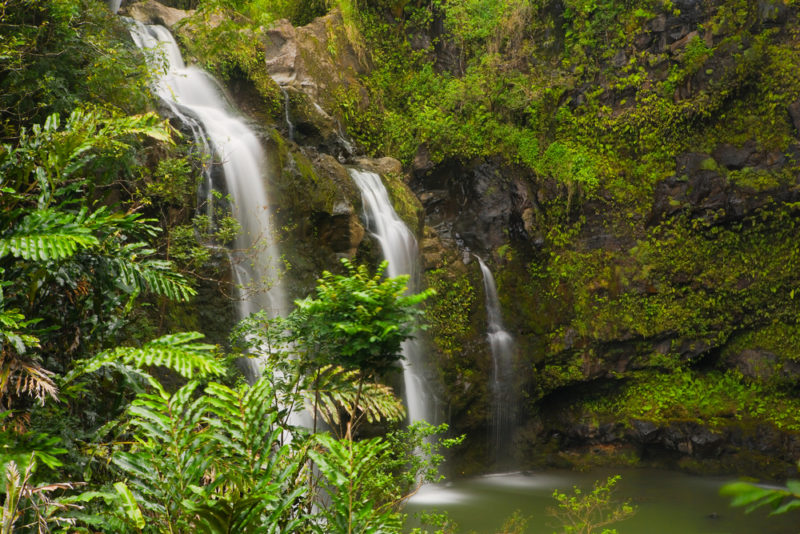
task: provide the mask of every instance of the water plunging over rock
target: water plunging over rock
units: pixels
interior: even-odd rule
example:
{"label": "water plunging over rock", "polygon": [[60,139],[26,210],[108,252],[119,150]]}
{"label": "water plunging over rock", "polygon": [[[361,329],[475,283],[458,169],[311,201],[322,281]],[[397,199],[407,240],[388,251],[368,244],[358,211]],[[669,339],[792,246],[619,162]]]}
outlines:
{"label": "water plunging over rock", "polygon": [[[417,291],[419,286],[417,261],[418,257],[418,248],[416,239],[404,222],[399,218],[392,206],[387,191],[378,174],[373,172],[350,169],[350,175],[362,193],[367,228],[371,231],[379,242],[384,258],[389,262],[387,274],[392,277],[409,274],[409,291]],[[423,374],[424,362],[419,341],[413,338],[403,342],[403,368],[409,419],[411,423],[423,420],[432,422],[433,412],[430,401],[432,397]]]}
{"label": "water plunging over rock", "polygon": [[487,337],[490,347],[493,360],[493,368],[491,389],[492,397],[491,445],[497,461],[509,458],[514,429],[515,417],[514,370],[513,371],[514,342],[512,337],[504,328],[499,300],[494,278],[490,270],[478,256],[478,260],[482,272],[484,285],[487,317]]}
{"label": "water plunging over rock", "polygon": [[[265,181],[266,157],[259,139],[243,120],[235,115],[215,79],[201,69],[185,65],[173,36],[165,27],[133,21],[129,30],[137,46],[146,50],[161,50],[166,68],[154,87],[157,94],[176,117],[188,127],[199,142],[214,158],[214,165],[219,165],[224,176],[226,190],[231,195],[233,215],[241,225],[231,256],[235,280],[240,289],[238,310],[241,318],[262,309],[274,316],[286,310],[285,298],[279,282],[280,272],[280,256],[273,240]],[[248,361],[247,377],[252,380],[257,376],[258,370],[254,362]]]}

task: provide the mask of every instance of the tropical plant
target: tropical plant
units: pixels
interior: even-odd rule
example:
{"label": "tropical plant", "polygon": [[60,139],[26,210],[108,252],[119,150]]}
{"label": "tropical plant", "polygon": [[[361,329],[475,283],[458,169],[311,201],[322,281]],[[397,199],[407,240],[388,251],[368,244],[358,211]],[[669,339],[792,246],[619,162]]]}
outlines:
{"label": "tropical plant", "polygon": [[463,438],[435,438],[447,431],[447,425],[433,426],[422,422],[413,424],[410,428],[389,433],[386,437],[356,441],[349,439],[338,440],[327,434],[316,435],[315,442],[317,446],[308,451],[324,479],[324,495],[319,504],[320,513],[325,520],[316,531],[340,534],[401,532],[403,523],[402,506],[423,484],[442,480],[437,468],[443,460],[442,450],[459,444]]}
{"label": "tropical plant", "polygon": [[573,487],[572,495],[555,490],[552,497],[557,501],[556,508],[551,508],[547,511],[559,521],[563,534],[590,534],[598,531],[602,534],[616,534],[616,529],[606,529],[607,526],[621,521],[635,514],[635,507],[628,501],[617,503],[613,501],[613,491],[616,484],[622,478],[618,475],[608,477],[605,482],[596,482],[592,490],[587,492],[577,487]]}
{"label": "tropical plant", "polygon": [[139,293],[150,292],[177,300],[185,300],[195,293],[186,280],[172,270],[170,263],[153,257],[155,253],[144,240],[155,236],[159,229],[136,213],[115,213],[105,206],[90,209],[85,195],[92,196],[97,178],[111,180],[116,164],[113,159],[131,148],[131,141],[141,135],[163,142],[169,140],[169,130],[153,115],[126,117],[107,117],[96,111],[74,110],[63,126],[59,115],[50,115],[44,124],[21,130],[17,146],[4,145],[0,151],[0,207],[0,313],[0,403],[8,407],[15,396],[30,395],[42,403],[46,395],[55,398],[56,390],[52,372],[41,365],[43,354],[58,353],[62,363],[64,354],[75,353],[82,343],[98,341],[119,326],[111,317],[120,317]]}
{"label": "tropical plant", "polygon": [[[52,523],[68,525],[71,519],[56,515],[57,512],[66,510],[75,505],[63,503],[51,498],[49,494],[56,491],[73,489],[82,484],[70,483],[60,483],[33,485],[32,480],[36,463],[32,455],[27,464],[26,468],[21,473],[16,462],[12,461],[5,464],[2,484],[4,488],[5,498],[2,510],[2,521],[0,525],[0,534],[12,534],[17,528],[31,531],[35,528],[38,533],[42,534],[51,532],[49,527]],[[29,524],[18,524],[29,520]]]}
{"label": "tropical plant", "polygon": [[342,259],[347,275],[338,275],[325,271],[317,283],[316,296],[296,301],[296,308],[290,319],[291,327],[305,358],[317,365],[334,364],[348,370],[358,370],[358,387],[349,409],[348,436],[352,431],[352,426],[356,421],[364,384],[370,377],[383,374],[392,369],[402,356],[402,342],[410,338],[417,327],[416,318],[422,313],[417,305],[434,293],[430,289],[417,294],[406,295],[407,276],[383,279],[383,274],[388,264],[384,261],[372,276],[366,266],[355,266],[347,260]]}
{"label": "tropical plant", "polygon": [[800,507],[800,480],[788,480],[784,488],[769,487],[747,482],[736,482],[724,485],[720,492],[723,495],[731,497],[731,506],[745,507],[748,513],[758,508],[765,507],[771,508],[770,515],[779,515]]}

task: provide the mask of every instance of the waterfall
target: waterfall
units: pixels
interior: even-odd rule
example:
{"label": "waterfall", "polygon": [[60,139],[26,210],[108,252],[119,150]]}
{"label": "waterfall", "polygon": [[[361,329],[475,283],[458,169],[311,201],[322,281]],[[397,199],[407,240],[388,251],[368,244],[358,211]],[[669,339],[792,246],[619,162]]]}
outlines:
{"label": "waterfall", "polygon": [[[259,139],[243,120],[237,116],[225,97],[217,81],[204,71],[192,66],[186,66],[172,34],[165,27],[129,21],[132,39],[141,49],[160,52],[148,58],[152,61],[160,61],[164,64],[150,66],[162,73],[154,86],[157,94],[174,115],[189,128],[197,141],[221,168],[232,203],[232,214],[241,226],[231,253],[233,276],[240,289],[238,311],[241,319],[262,309],[274,316],[286,311],[285,297],[278,281],[281,263],[278,250],[274,242],[265,183],[266,156]],[[255,362],[248,359],[246,373],[251,381],[258,377],[259,371]],[[211,199],[211,169],[206,172],[205,190]]]}
{"label": "waterfall", "polygon": [[[417,267],[418,247],[414,235],[396,213],[391,204],[387,191],[378,175],[372,172],[353,169],[349,169],[350,175],[362,194],[366,226],[374,235],[379,242],[384,257],[388,262],[387,274],[391,277],[409,274],[409,291],[416,292],[419,288],[418,271]],[[403,369],[409,420],[411,423],[424,420],[432,422],[433,416],[429,400],[432,396],[428,392],[423,372],[424,362],[422,351],[419,343],[414,337],[403,342]]]}
{"label": "waterfall", "polygon": [[493,275],[482,259],[478,257],[484,284],[487,318],[487,338],[490,346],[493,363],[491,390],[492,397],[491,444],[496,460],[510,459],[511,443],[513,438],[515,405],[513,360],[514,356],[514,342],[512,337],[504,328],[499,300]]}
{"label": "waterfall", "polygon": [[280,85],[280,89],[283,95],[284,101],[284,110],[285,120],[287,127],[289,140],[294,141],[294,125],[291,120],[290,111],[290,101],[288,92],[284,86]]}
{"label": "waterfall", "polygon": [[112,13],[116,14],[119,10],[120,9],[122,0],[107,0],[107,5],[109,9]]}

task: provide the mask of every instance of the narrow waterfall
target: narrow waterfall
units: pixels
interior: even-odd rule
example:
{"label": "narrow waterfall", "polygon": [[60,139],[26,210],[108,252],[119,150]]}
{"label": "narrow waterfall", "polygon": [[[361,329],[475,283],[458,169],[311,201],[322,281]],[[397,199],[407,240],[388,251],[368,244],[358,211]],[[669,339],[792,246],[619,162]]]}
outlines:
{"label": "narrow waterfall", "polygon": [[[390,277],[409,274],[409,290],[413,292],[419,290],[419,279],[417,266],[418,248],[415,237],[393,208],[386,189],[378,175],[372,172],[350,169],[350,175],[361,192],[364,206],[366,226],[379,241],[384,258],[389,262],[387,273]],[[423,372],[424,360],[419,342],[413,338],[403,342],[403,368],[409,420],[411,423],[423,420],[433,422],[433,415],[429,400],[432,397],[427,390]]]}
{"label": "narrow waterfall", "polygon": [[[130,32],[135,43],[142,49],[157,52],[149,59],[162,58],[163,64],[154,65],[162,74],[155,84],[155,91],[165,104],[192,132],[199,144],[222,170],[227,191],[231,198],[233,215],[242,227],[236,239],[231,256],[235,280],[240,288],[238,311],[241,318],[262,309],[275,316],[286,310],[285,298],[279,280],[281,271],[279,252],[273,238],[265,182],[266,155],[258,138],[242,119],[236,116],[216,80],[203,70],[185,64],[172,34],[165,27],[130,21]],[[254,380],[259,372],[255,362],[248,361],[248,380]],[[207,183],[204,188],[210,201],[211,175],[210,169],[206,174]]]}
{"label": "narrow waterfall", "polygon": [[492,383],[490,388],[492,396],[491,445],[495,460],[499,461],[510,456],[515,420],[515,405],[513,360],[514,356],[514,342],[512,337],[504,328],[495,280],[491,272],[482,259],[478,257],[484,284],[487,318],[487,337],[491,351],[493,363]]}
{"label": "narrow waterfall", "polygon": [[289,140],[294,140],[294,125],[291,120],[290,111],[290,102],[289,95],[285,87],[281,85],[279,85],[281,91],[284,99],[284,112],[285,120],[287,127]]}

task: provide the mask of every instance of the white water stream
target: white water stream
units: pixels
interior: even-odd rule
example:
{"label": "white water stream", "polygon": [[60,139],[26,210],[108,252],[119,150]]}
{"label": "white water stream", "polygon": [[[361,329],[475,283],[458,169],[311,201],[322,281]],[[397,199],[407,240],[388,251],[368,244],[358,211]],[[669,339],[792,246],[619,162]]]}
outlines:
{"label": "white water stream", "polygon": [[[165,27],[130,21],[130,32],[135,42],[141,49],[155,51],[149,58],[152,63],[162,58],[163,64],[153,64],[162,74],[156,82],[155,91],[165,104],[192,132],[198,142],[221,168],[232,203],[232,213],[241,226],[231,256],[235,280],[240,289],[238,311],[241,319],[258,310],[266,310],[272,317],[286,311],[286,302],[280,283],[281,264],[279,252],[274,242],[265,183],[266,155],[258,138],[244,120],[236,115],[216,80],[199,68],[186,66],[172,34]],[[253,380],[259,373],[256,362],[248,360],[248,380]],[[211,192],[210,171],[206,175],[206,191]]]}
{"label": "white water stream", "polygon": [[[408,287],[410,291],[415,292],[419,289],[417,262],[418,256],[418,247],[415,237],[393,208],[386,189],[378,174],[368,171],[349,169],[350,175],[362,194],[366,223],[367,227],[379,241],[384,258],[388,261],[387,275],[393,277],[406,274],[410,275]],[[433,415],[430,399],[434,397],[429,392],[426,386],[423,370],[424,360],[419,342],[413,338],[403,342],[403,354],[405,358],[403,362],[404,378],[409,419],[411,423],[424,420],[433,423]]]}
{"label": "white water stream", "polygon": [[504,328],[499,300],[495,281],[491,271],[478,256],[478,260],[482,272],[484,285],[487,317],[487,339],[490,346],[493,362],[493,369],[491,389],[492,399],[491,443],[496,460],[509,459],[511,451],[515,419],[514,371],[513,367],[514,347],[514,341],[511,335]]}

